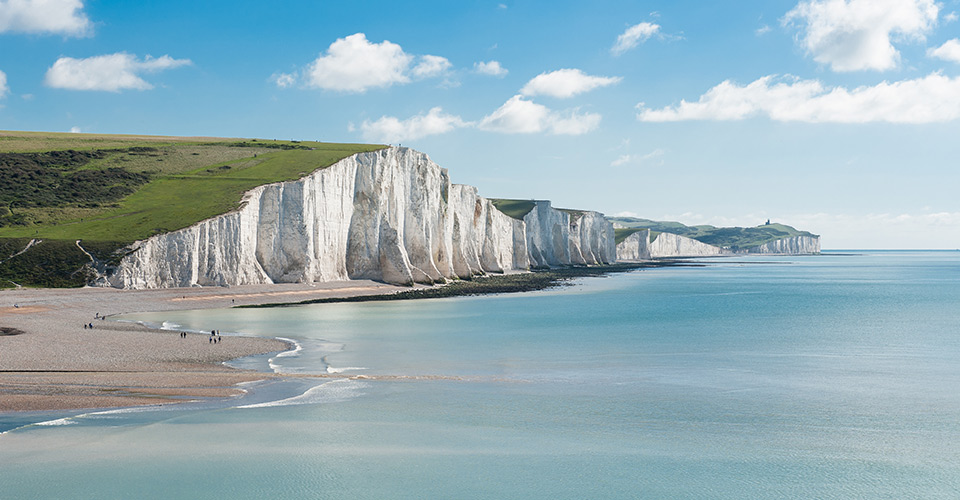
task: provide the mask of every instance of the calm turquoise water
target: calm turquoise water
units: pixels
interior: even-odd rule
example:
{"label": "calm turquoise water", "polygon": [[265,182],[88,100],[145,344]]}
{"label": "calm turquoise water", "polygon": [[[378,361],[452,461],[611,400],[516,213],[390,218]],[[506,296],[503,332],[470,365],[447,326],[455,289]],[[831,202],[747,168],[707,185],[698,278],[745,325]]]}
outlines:
{"label": "calm turquoise water", "polygon": [[[135,315],[128,318],[185,328],[286,337],[301,345],[297,353],[268,360],[282,374],[341,373],[369,376],[367,380],[328,380],[305,377],[254,385],[247,397],[180,407],[74,415],[0,415],[0,477],[0,498],[17,498],[723,498],[958,498],[960,487],[960,252],[866,252],[841,255],[711,260],[707,267],[658,269],[584,280],[564,289],[527,294],[400,302]],[[270,369],[266,358],[242,361],[243,366]]]}

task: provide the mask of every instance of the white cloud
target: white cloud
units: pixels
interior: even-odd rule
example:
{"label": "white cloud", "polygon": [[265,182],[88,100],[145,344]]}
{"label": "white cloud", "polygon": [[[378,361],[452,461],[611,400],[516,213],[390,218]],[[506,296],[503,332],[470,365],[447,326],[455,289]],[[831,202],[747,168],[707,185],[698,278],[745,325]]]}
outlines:
{"label": "white cloud", "polygon": [[597,88],[616,84],[621,81],[622,77],[604,77],[587,75],[578,69],[561,69],[547,73],[542,73],[529,81],[520,91],[524,96],[545,95],[560,98],[568,98]]}
{"label": "white cloud", "polygon": [[935,57],[944,60],[960,63],[960,40],[956,38],[949,40],[939,47],[928,49],[927,53],[928,57]]}
{"label": "white cloud", "polygon": [[950,78],[937,72],[922,78],[860,87],[849,90],[843,87],[826,88],[819,80],[779,79],[771,74],[744,86],[725,81],[709,90],[695,102],[681,101],[679,105],[656,109],[646,108],[643,103],[638,104],[638,119],[647,122],[658,122],[696,120],[740,120],[755,116],[765,116],[777,121],[795,121],[813,123],[859,123],[878,122],[901,123],[938,123],[960,118],[960,77]]}
{"label": "white cloud", "polygon": [[[643,164],[648,163],[655,159],[662,157],[666,152],[665,150],[658,148],[651,152],[644,155],[631,155],[625,154],[619,155],[616,159],[612,161],[610,165],[614,167],[631,164],[643,165]],[[663,163],[661,158],[658,164],[662,165]]]}
{"label": "white cloud", "polygon": [[936,23],[940,6],[933,0],[804,0],[785,15],[782,21],[785,25],[799,24],[803,28],[798,40],[817,62],[830,65],[833,71],[842,72],[865,70],[887,70],[897,67],[901,55],[893,45],[892,40],[923,40],[925,35]]}
{"label": "white cloud", "polygon": [[483,130],[507,133],[531,133],[546,132],[559,135],[581,135],[596,129],[601,121],[601,115],[593,113],[580,113],[576,110],[570,110],[563,112],[554,111],[542,105],[523,99],[523,95],[516,95],[510,99],[499,108],[481,120],[477,127]]}
{"label": "white cloud", "polygon": [[373,88],[383,88],[398,84],[407,84],[413,79],[422,79],[444,75],[452,66],[451,62],[444,57],[432,55],[415,56],[404,52],[401,46],[386,40],[376,44],[368,41],[364,33],[356,33],[343,38],[339,38],[330,45],[328,49],[301,71],[292,73],[280,73],[270,78],[281,88],[291,87],[299,83],[305,87],[344,92],[361,93]]}
{"label": "white cloud", "polygon": [[645,41],[658,33],[660,29],[659,25],[646,22],[642,22],[628,28],[625,32],[619,35],[611,50],[612,55],[618,56],[627,51],[635,47],[640,43]]}
{"label": "white cloud", "polygon": [[79,0],[0,0],[0,33],[11,32],[47,34],[59,34],[79,37],[88,35],[92,29],[92,24],[83,12],[83,2]]}
{"label": "white cloud", "polygon": [[74,126],[68,131],[71,133],[80,133],[82,132],[80,128],[76,126]]}
{"label": "white cloud", "polygon": [[422,78],[427,78],[441,75],[449,69],[452,65],[448,59],[440,56],[428,55],[420,56],[420,61],[412,70],[413,77]]}
{"label": "white cloud", "polygon": [[330,45],[326,55],[321,55],[306,68],[305,84],[309,87],[349,92],[363,92],[370,88],[384,87],[410,82],[409,78],[406,74],[413,57],[405,53],[399,45],[386,41],[371,44],[363,33],[357,33],[337,40]]}
{"label": "white cloud", "polygon": [[286,73],[280,73],[278,74],[274,74],[271,78],[279,88],[287,88],[295,85],[297,78],[296,74]]}
{"label": "white cloud", "polygon": [[394,117],[384,116],[374,122],[364,121],[360,126],[365,140],[369,141],[389,143],[396,143],[444,133],[463,127],[472,125],[463,121],[460,117],[443,113],[441,107],[434,107],[426,114],[420,114],[402,121]]}
{"label": "white cloud", "polygon": [[944,16],[944,22],[949,23],[951,23],[957,21],[960,17],[957,12],[950,12],[950,13]]}
{"label": "white cloud", "polygon": [[189,59],[174,59],[167,55],[157,58],[147,56],[142,60],[137,60],[136,56],[122,52],[113,54],[80,59],[61,57],[47,70],[44,84],[50,87],[74,90],[94,90],[118,92],[125,89],[144,90],[154,88],[151,84],[141,78],[139,73],[151,73],[192,64]]}
{"label": "white cloud", "polygon": [[476,73],[486,75],[500,77],[505,76],[508,72],[498,61],[494,60],[486,62],[478,62],[474,64],[474,69]]}
{"label": "white cloud", "polygon": [[9,92],[9,88],[7,85],[7,79],[6,74],[2,71],[0,71],[0,99],[5,98]]}
{"label": "white cloud", "polygon": [[758,36],[762,36],[772,31],[772,28],[768,25],[764,25],[759,28],[755,30],[755,35]]}

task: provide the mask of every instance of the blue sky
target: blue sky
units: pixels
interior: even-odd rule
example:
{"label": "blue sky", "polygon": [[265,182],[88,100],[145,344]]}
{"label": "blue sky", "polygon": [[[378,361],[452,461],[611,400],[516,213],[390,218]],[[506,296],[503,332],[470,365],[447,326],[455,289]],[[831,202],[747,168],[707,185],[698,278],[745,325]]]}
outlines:
{"label": "blue sky", "polygon": [[546,198],[559,206],[699,224],[754,225],[770,219],[822,234],[824,248],[960,248],[960,1],[872,0],[553,2],[141,2],[0,0],[0,129],[303,139],[343,142],[401,143],[423,151],[449,170],[454,182],[475,185],[487,197]]}

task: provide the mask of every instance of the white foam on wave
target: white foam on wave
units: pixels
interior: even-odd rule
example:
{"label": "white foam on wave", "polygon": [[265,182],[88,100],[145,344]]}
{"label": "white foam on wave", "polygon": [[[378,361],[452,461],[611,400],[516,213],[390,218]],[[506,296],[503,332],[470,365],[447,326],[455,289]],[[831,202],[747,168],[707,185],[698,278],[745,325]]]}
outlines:
{"label": "white foam on wave", "polygon": [[279,340],[285,341],[294,344],[294,348],[280,353],[269,359],[268,364],[270,368],[273,372],[278,374],[282,373],[282,366],[275,361],[279,358],[292,357],[299,357],[304,347],[298,342],[296,340],[282,337],[275,337]]}
{"label": "white foam on wave", "polygon": [[330,366],[326,367],[327,373],[333,374],[337,374],[349,371],[363,371],[368,369],[364,367],[347,367],[337,368]]}
{"label": "white foam on wave", "polygon": [[294,344],[294,348],[290,350],[284,351],[276,355],[277,358],[282,357],[288,357],[299,356],[302,350],[302,345],[298,342],[296,340],[282,337],[275,337],[279,340],[285,341]]}
{"label": "white foam on wave", "polygon": [[369,386],[365,382],[347,379],[342,379],[324,383],[309,389],[300,395],[280,400],[234,407],[240,409],[275,407],[298,405],[333,403],[344,401],[358,397],[362,395],[361,390]]}
{"label": "white foam on wave", "polygon": [[57,426],[74,425],[78,423],[72,419],[75,417],[66,417],[64,418],[30,424],[36,426]]}
{"label": "white foam on wave", "polygon": [[159,327],[163,330],[177,330],[182,329],[182,325],[179,324],[174,322],[168,321],[163,321]]}

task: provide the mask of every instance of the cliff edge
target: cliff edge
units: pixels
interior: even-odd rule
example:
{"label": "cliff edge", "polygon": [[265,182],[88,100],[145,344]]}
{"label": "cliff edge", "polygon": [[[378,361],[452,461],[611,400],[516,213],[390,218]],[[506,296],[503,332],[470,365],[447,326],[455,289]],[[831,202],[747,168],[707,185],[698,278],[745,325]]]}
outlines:
{"label": "cliff edge", "polygon": [[613,225],[597,212],[577,211],[576,218],[542,200],[520,221],[499,211],[490,200],[479,196],[475,187],[450,183],[448,172],[430,160],[426,154],[406,148],[389,148],[356,154],[298,180],[261,185],[247,192],[239,209],[172,232],[161,234],[135,243],[110,276],[103,277],[99,284],[123,288],[150,288],[370,279],[396,284],[433,283],[487,273],[576,264],[602,264],[616,261]]}

